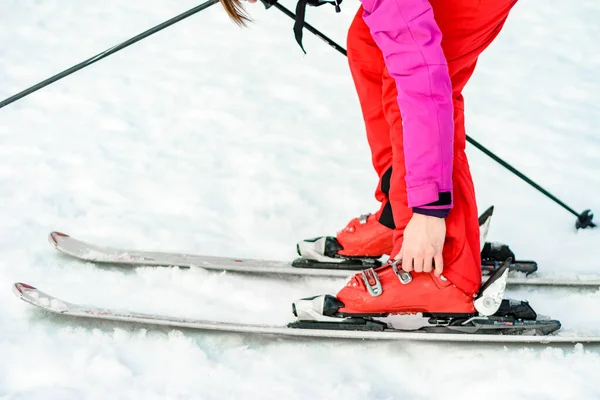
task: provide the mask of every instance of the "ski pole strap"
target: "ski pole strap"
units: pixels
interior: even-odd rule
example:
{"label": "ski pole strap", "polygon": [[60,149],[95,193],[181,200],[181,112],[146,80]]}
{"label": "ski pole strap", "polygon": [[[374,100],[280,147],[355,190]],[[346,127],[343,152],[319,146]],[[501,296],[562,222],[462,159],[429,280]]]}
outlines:
{"label": "ski pole strap", "polygon": [[[347,53],[345,49],[308,23],[304,22],[304,28],[334,49],[343,55],[347,57]],[[272,5],[284,14],[289,17],[295,21],[296,19],[296,14],[280,4],[275,0],[260,0],[265,6],[268,10]]]}
{"label": "ski pole strap", "polygon": [[334,5],[336,13],[342,12],[340,6],[342,0],[335,0],[331,1],[323,0],[299,0],[296,7],[296,14],[295,23],[293,28],[296,41],[304,53],[306,54],[302,41],[303,35],[303,29],[305,21],[306,8],[307,4],[316,7],[320,6],[324,4],[330,4]]}

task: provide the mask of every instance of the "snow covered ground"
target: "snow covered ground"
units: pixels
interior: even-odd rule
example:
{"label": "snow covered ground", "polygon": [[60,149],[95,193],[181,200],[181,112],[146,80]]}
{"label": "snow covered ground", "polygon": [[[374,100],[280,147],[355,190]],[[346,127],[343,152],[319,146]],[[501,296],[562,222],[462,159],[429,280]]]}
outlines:
{"label": "snow covered ground", "polygon": [[[11,283],[22,280],[71,301],[231,321],[283,323],[291,319],[290,302],[302,296],[337,291],[340,280],[252,278],[194,270],[141,268],[131,271],[96,267],[58,256],[45,241],[50,230],[61,230],[88,241],[115,246],[276,259],[293,259],[296,240],[322,234],[333,234],[353,216],[374,210],[374,179],[359,110],[345,58],[305,32],[306,57],[294,42],[291,20],[274,9],[266,11],[259,5],[249,7],[255,21],[248,30],[236,28],[217,5],[0,111],[0,399],[335,399],[512,398],[553,399],[600,397],[595,380],[600,363],[599,348],[579,345],[547,348],[399,343],[367,343],[295,341],[117,325],[53,318],[33,310],[10,294]],[[517,5],[499,38],[482,58],[466,93],[468,133],[577,209],[593,208],[600,215],[600,54],[600,5],[595,1],[527,0]],[[0,1],[0,100],[198,4],[194,1],[116,0],[75,2],[8,0]],[[573,231],[574,218],[473,148],[468,148],[481,209],[495,203],[497,209],[489,239],[508,242],[520,258],[537,260],[545,274],[596,273],[600,266],[600,231]],[[538,311],[562,320],[565,330],[600,334],[599,291],[521,290],[510,294],[528,299]],[[308,20],[341,44],[359,2],[346,0],[340,15],[328,7],[308,9]]]}

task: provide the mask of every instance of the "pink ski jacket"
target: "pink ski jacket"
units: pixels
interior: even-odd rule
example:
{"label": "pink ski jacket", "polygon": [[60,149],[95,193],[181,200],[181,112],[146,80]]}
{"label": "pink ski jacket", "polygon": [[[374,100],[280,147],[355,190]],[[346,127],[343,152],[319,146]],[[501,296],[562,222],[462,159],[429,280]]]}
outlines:
{"label": "pink ski jacket", "polygon": [[406,173],[406,181],[409,207],[436,209],[449,209],[452,205],[452,177],[454,132],[452,90],[447,64],[441,45],[441,32],[435,20],[429,0],[361,0],[364,8],[363,17],[376,43],[381,50],[390,76],[395,79],[398,92],[398,101],[403,121],[403,139]]}

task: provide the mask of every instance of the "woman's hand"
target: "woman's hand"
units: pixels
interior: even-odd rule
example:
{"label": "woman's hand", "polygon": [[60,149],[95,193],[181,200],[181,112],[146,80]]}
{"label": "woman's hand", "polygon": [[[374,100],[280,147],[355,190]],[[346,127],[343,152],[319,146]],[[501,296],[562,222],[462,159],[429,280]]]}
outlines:
{"label": "woman's hand", "polygon": [[396,258],[402,260],[402,269],[407,272],[413,271],[418,272],[430,272],[435,270],[435,276],[440,276],[443,271],[443,259],[442,254],[446,233],[446,228],[445,219],[441,218],[414,213],[411,219],[404,230],[402,247]]}

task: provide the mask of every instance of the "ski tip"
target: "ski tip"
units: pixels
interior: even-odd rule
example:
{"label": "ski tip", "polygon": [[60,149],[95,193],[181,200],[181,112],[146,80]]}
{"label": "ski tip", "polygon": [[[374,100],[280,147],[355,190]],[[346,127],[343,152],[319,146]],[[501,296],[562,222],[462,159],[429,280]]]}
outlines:
{"label": "ski tip", "polygon": [[58,246],[58,238],[61,237],[69,237],[69,235],[60,232],[54,231],[49,234],[48,239],[51,245],[55,246],[54,247]]}
{"label": "ski tip", "polygon": [[18,282],[14,284],[13,288],[19,295],[24,294],[24,291],[27,290],[37,290],[36,288],[30,285],[23,283]]}

